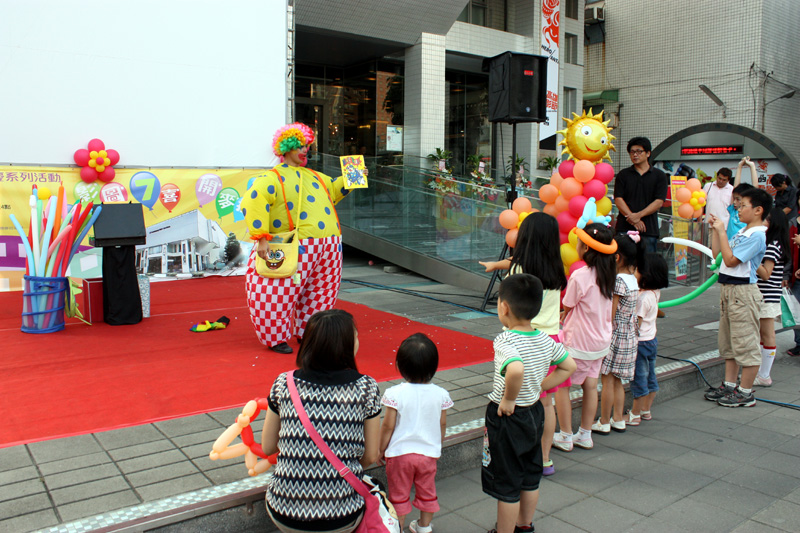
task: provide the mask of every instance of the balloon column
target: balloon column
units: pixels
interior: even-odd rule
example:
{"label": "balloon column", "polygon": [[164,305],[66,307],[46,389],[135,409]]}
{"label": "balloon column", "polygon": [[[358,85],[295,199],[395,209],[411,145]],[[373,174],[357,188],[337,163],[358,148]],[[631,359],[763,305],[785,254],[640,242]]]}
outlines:
{"label": "balloon column", "polygon": [[91,183],[99,179],[104,182],[111,182],[115,177],[115,169],[112,167],[119,162],[120,156],[116,150],[110,149],[106,150],[105,145],[100,139],[91,139],[88,144],[88,149],[80,149],[75,152],[73,157],[76,164],[81,167],[80,176],[83,181],[87,183]]}
{"label": "balloon column", "polygon": [[501,226],[508,230],[506,234],[506,242],[510,249],[515,247],[518,233],[518,229],[524,219],[532,212],[538,212],[537,209],[532,208],[531,202],[527,198],[519,197],[512,203],[512,209],[507,209],[501,212],[499,216],[499,221]]}
{"label": "balloon column", "polygon": [[688,219],[701,217],[703,213],[703,209],[706,204],[706,193],[702,189],[702,184],[698,179],[692,178],[687,181],[685,186],[676,189],[675,198],[681,204],[678,208],[678,215],[682,218]]}
{"label": "balloon column", "polygon": [[570,158],[560,164],[557,171],[552,175],[550,183],[540,187],[539,197],[545,204],[543,211],[557,219],[560,231],[561,253],[565,269],[568,274],[581,266],[577,253],[577,235],[570,231],[577,226],[579,221],[584,215],[590,200],[593,205],[589,206],[589,219],[608,215],[612,208],[612,201],[607,197],[608,185],[614,177],[613,167],[608,163],[602,161],[603,157],[609,159],[608,150],[616,150],[611,141],[615,139],[608,128],[609,121],[603,121],[602,112],[594,116],[590,108],[588,116],[585,110],[582,115],[573,114],[573,119],[564,118],[567,124],[566,129],[558,131],[564,138],[559,144],[565,146],[561,154],[568,154]]}
{"label": "balloon column", "polygon": [[[251,422],[258,416],[260,409],[268,409],[268,402],[266,398],[257,398],[248,402],[244,407],[241,414],[237,418],[235,422],[220,435],[213,445],[209,456],[210,460],[229,459],[244,455],[247,469],[250,476],[255,476],[266,471],[272,465],[276,464],[278,454],[268,456],[264,453],[260,443],[255,443]],[[240,435],[242,442],[233,446],[229,445]],[[266,460],[259,461],[259,457]]]}

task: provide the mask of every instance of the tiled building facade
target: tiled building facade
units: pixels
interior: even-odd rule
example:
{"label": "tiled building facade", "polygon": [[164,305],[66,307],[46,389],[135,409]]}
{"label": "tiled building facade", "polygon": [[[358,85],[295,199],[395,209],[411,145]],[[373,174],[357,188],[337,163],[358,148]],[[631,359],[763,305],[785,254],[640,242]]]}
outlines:
{"label": "tiled building facade", "polygon": [[[800,132],[795,119],[800,108],[800,94],[789,98],[780,98],[800,86],[800,34],[797,30],[800,19],[800,3],[793,0],[741,0],[721,2],[699,2],[691,0],[607,0],[596,4],[603,7],[605,40],[585,47],[584,91],[589,94],[618,89],[618,101],[603,104],[619,127],[615,132],[619,152],[613,156],[616,168],[630,164],[624,149],[628,139],[639,134],[649,137],[655,147],[670,136],[694,125],[709,123],[734,124],[762,132],[796,159],[800,157]],[[709,88],[725,106],[720,106],[700,89],[700,84]]]}

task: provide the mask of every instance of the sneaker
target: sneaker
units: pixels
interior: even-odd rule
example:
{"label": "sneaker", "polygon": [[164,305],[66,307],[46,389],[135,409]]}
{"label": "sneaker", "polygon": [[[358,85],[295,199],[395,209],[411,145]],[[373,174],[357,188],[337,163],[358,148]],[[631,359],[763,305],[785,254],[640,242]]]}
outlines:
{"label": "sneaker", "polygon": [[637,426],[641,424],[642,416],[640,415],[634,415],[631,410],[630,412],[629,410],[629,417],[628,415],[627,425],[630,426]]}
{"label": "sneaker", "polygon": [[532,523],[527,526],[521,526],[515,525],[514,533],[535,533],[535,528],[533,524],[534,523]]}
{"label": "sneaker", "polygon": [[568,452],[572,451],[573,447],[573,442],[572,435],[565,437],[562,436],[561,432],[559,432],[554,435],[553,440],[553,447],[560,450],[564,452]]}
{"label": "sneaker", "polygon": [[752,392],[747,395],[744,394],[737,388],[724,397],[718,400],[718,405],[726,407],[750,407],[755,406],[756,400]]}
{"label": "sneaker", "polygon": [[771,377],[763,378],[759,375],[757,375],[755,379],[753,384],[754,386],[769,387],[772,385],[772,381]]}
{"label": "sneaker", "polygon": [[640,415],[642,420],[644,421],[648,421],[652,420],[652,416],[650,411],[641,411]]}
{"label": "sneaker", "polygon": [[591,433],[588,434],[583,438],[579,430],[579,433],[573,435],[573,439],[572,441],[574,445],[588,450],[593,448],[593,443]]}
{"label": "sneaker", "polygon": [[716,402],[731,393],[735,391],[735,389],[727,387],[724,383],[717,388],[710,388],[706,390],[704,397],[706,400]]}
{"label": "sneaker", "polygon": [[787,354],[794,357],[800,357],[800,345],[796,345],[794,348],[787,350]]}
{"label": "sneaker", "polygon": [[413,520],[409,525],[409,530],[415,533],[432,533],[432,523],[428,526],[422,526],[418,524],[418,520]]}
{"label": "sneaker", "polygon": [[[600,422],[600,418],[591,427],[592,431],[604,435],[610,434],[611,428],[611,423],[604,424]],[[573,440],[574,443],[574,437]]]}
{"label": "sneaker", "polygon": [[543,468],[542,475],[545,476],[549,476],[554,475],[555,471],[554,464],[552,460],[551,460],[544,464],[543,463]]}
{"label": "sneaker", "polygon": [[616,422],[613,418],[611,419],[610,420],[610,429],[616,432],[622,433],[626,431],[626,422],[623,420]]}

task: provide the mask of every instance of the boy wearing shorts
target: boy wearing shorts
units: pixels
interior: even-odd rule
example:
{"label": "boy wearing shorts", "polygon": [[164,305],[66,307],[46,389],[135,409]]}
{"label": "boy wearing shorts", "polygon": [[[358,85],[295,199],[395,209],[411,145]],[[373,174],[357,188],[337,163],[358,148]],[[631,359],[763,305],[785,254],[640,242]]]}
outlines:
{"label": "boy wearing shorts", "polygon": [[[727,242],[726,229],[723,221],[711,215],[710,222],[712,229],[712,251],[715,256],[721,252],[723,261],[719,271],[719,281],[721,286],[720,305],[720,320],[718,340],[720,353],[725,360],[725,377],[721,387],[707,390],[704,398],[725,407],[754,406],[756,401],[751,389],[761,363],[759,310],[763,304],[763,298],[758,288],[756,271],[760,265],[766,249],[766,228],[762,222],[772,208],[772,199],[766,191],[754,188],[742,193],[738,208],[739,220],[746,225]],[[741,382],[737,388],[737,377],[741,367]]]}
{"label": "boy wearing shorts", "polygon": [[[542,473],[541,437],[544,420],[544,410],[539,400],[542,390],[555,388],[574,372],[575,364],[562,345],[552,340],[548,335],[533,328],[530,323],[540,310],[543,291],[542,285],[537,277],[527,274],[515,274],[504,279],[499,288],[497,317],[506,329],[494,341],[494,378],[485,417],[485,428],[482,475],[482,487],[484,492],[498,500],[496,533],[533,532],[532,522],[539,496],[538,488]],[[545,378],[551,364],[558,367]]]}

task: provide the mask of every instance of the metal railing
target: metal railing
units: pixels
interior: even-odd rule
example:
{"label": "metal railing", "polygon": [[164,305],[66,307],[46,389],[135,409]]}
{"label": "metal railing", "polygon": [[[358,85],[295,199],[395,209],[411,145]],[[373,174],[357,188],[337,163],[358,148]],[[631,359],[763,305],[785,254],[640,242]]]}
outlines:
{"label": "metal railing", "polygon": [[[499,224],[498,216],[506,207],[504,187],[493,188],[477,185],[460,176],[447,177],[431,168],[431,162],[425,158],[409,156],[367,158],[369,188],[356,190],[336,208],[343,225],[385,242],[488,278],[477,261],[496,259],[503,248],[505,231]],[[687,250],[685,271],[678,274],[675,267],[675,249],[673,245],[660,242],[658,249],[670,267],[670,282],[697,286],[711,275],[706,257],[692,249]],[[338,156],[320,154],[309,165],[333,177],[341,174]],[[682,221],[687,224],[686,238],[699,242],[706,242],[706,225],[695,221]],[[658,218],[661,238],[670,236],[674,233],[672,216],[659,213]],[[530,199],[534,208],[543,208],[536,189],[521,189],[519,194]]]}

